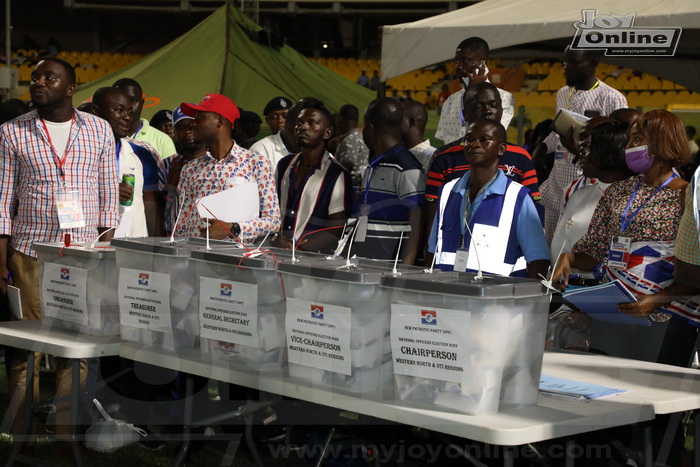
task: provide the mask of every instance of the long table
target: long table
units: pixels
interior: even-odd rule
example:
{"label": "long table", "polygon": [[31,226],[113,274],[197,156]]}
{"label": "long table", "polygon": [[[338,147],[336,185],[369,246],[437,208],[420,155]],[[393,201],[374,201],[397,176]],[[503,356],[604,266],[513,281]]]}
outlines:
{"label": "long table", "polygon": [[[51,326],[45,326],[40,320],[31,321],[16,321],[0,323],[0,342],[6,345],[29,351],[27,360],[28,365],[25,400],[24,426],[25,430],[24,436],[17,437],[15,446],[7,462],[7,466],[13,466],[15,461],[35,463],[31,457],[20,454],[21,449],[28,434],[31,426],[30,422],[33,405],[33,369],[35,357],[34,352],[39,352],[70,359],[71,378],[70,438],[76,465],[82,466],[83,462],[79,447],[77,434],[78,418],[80,403],[80,360],[90,358],[118,355],[120,347],[119,337],[109,337],[93,336]],[[15,415],[8,411],[8,418]]]}
{"label": "long table", "polygon": [[[543,373],[556,377],[593,383],[627,390],[630,397],[652,405],[656,415],[667,414],[679,414],[686,411],[694,411],[695,446],[694,453],[694,466],[700,467],[700,402],[700,371],[692,368],[684,368],[636,360],[626,359],[593,354],[562,351],[548,351],[544,353],[543,366]],[[645,443],[646,457],[651,457],[651,443]]]}
{"label": "long table", "polygon": [[[652,420],[654,416],[653,405],[630,393],[584,403],[550,397],[540,396],[537,405],[511,409],[493,414],[471,415],[412,407],[393,401],[380,401],[363,399],[353,394],[330,389],[326,387],[291,380],[284,374],[271,375],[215,365],[203,359],[198,350],[177,353],[126,342],[121,345],[120,356],[132,360],[252,388],[284,396],[426,429],[493,445],[512,447],[594,431]],[[513,457],[505,456],[504,466],[513,466]]]}

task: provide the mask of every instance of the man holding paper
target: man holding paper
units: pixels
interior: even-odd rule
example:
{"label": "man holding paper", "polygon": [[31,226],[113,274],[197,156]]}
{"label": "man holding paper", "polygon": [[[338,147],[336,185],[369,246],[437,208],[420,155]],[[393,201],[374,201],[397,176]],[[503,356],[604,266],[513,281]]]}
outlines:
{"label": "man holding paper", "polygon": [[[564,53],[563,64],[566,85],[558,90],[556,97],[556,112],[563,109],[589,116],[609,116],[614,110],[627,107],[626,97],[596,77],[596,70],[602,52],[587,50],[572,50],[567,47]],[[564,194],[573,181],[581,175],[581,170],[574,161],[575,156],[554,131],[544,141],[533,150],[533,160],[537,161],[548,153],[555,152],[555,162],[549,177],[541,186],[542,200],[545,207],[545,226],[548,240],[551,241],[559,218],[564,206]]]}
{"label": "man holding paper", "polygon": [[[232,126],[241,113],[228,97],[218,94],[209,94],[197,105],[182,103],[180,107],[184,114],[194,117],[193,136],[209,148],[205,155],[187,164],[182,170],[178,191],[181,202],[179,209],[180,214],[174,230],[177,237],[206,236],[208,230],[209,238],[220,239],[237,237],[246,242],[252,242],[258,237],[277,232],[280,226],[280,212],[274,183],[273,170],[267,158],[240,147],[231,138]],[[218,194],[217,199],[231,195],[228,201],[229,209],[244,208],[239,211],[244,213],[248,207],[254,210],[253,216],[243,215],[237,219],[221,219],[221,211],[212,210],[202,198]],[[246,187],[253,183],[257,189],[257,195],[250,196]],[[199,216],[202,211],[212,216]],[[249,195],[236,196],[238,191]],[[223,200],[218,199],[216,204],[220,205]],[[209,219],[208,225],[204,219]]]}

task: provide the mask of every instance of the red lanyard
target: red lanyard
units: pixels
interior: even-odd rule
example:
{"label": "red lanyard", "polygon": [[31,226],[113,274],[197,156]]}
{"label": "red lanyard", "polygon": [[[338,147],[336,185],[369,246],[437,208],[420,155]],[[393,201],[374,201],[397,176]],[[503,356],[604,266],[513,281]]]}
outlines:
{"label": "red lanyard", "polygon": [[[40,117],[43,126],[54,156],[57,165],[62,179],[65,185],[65,175],[64,166],[67,158],[68,150],[68,142],[66,145],[62,159],[59,158],[58,153],[54,145],[49,131],[44,119]],[[70,139],[70,131],[71,133],[73,123],[75,118],[73,113],[71,120],[71,128],[69,131],[69,141]]]}

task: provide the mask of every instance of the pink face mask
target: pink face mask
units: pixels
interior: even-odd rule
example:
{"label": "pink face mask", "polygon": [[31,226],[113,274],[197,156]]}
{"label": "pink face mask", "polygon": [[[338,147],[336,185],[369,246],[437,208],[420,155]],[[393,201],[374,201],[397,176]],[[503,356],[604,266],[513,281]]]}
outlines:
{"label": "pink face mask", "polygon": [[647,172],[651,167],[654,161],[654,156],[649,154],[648,146],[646,145],[626,149],[625,154],[625,160],[629,169],[636,173],[642,174]]}

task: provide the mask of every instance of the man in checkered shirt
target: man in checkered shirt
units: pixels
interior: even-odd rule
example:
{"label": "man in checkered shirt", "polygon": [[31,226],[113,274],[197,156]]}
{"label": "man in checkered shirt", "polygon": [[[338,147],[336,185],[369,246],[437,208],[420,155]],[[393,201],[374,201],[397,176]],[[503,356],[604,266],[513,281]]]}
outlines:
{"label": "man in checkered shirt", "polygon": [[[106,121],[73,108],[72,97],[75,90],[75,72],[71,65],[52,56],[40,61],[32,72],[29,91],[36,110],[23,115],[0,127],[0,280],[0,292],[5,293],[9,282],[20,288],[24,319],[40,320],[39,266],[32,244],[36,242],[63,242],[66,234],[70,234],[72,242],[92,242],[100,233],[117,226],[119,221],[116,147],[112,129]],[[27,351],[15,350],[10,375],[10,390],[13,394],[13,403],[19,403],[19,408],[11,429],[13,433],[21,433],[27,370]],[[75,192],[84,221],[83,226],[60,224],[58,193]],[[57,359],[57,382],[56,401],[67,401],[71,392],[71,371],[66,359]],[[65,438],[69,428],[69,408],[66,402],[57,403],[56,434]],[[38,401],[39,365],[41,359],[37,357],[34,372],[34,396]],[[80,381],[84,386],[87,369],[85,360],[81,360]],[[108,241],[114,232],[109,231],[101,238]]]}
{"label": "man in checkered shirt", "polygon": [[[602,51],[572,50],[567,47],[564,54],[563,65],[566,85],[558,90],[556,97],[556,111],[567,109],[581,114],[609,116],[614,110],[627,107],[626,97],[596,77],[596,70]],[[555,152],[555,162],[549,177],[541,186],[542,203],[545,207],[545,226],[548,242],[551,242],[560,214],[563,210],[565,193],[573,181],[582,174],[580,167],[573,162],[575,155],[565,148],[557,134],[553,131],[533,152],[533,161],[545,156],[545,154]]]}

